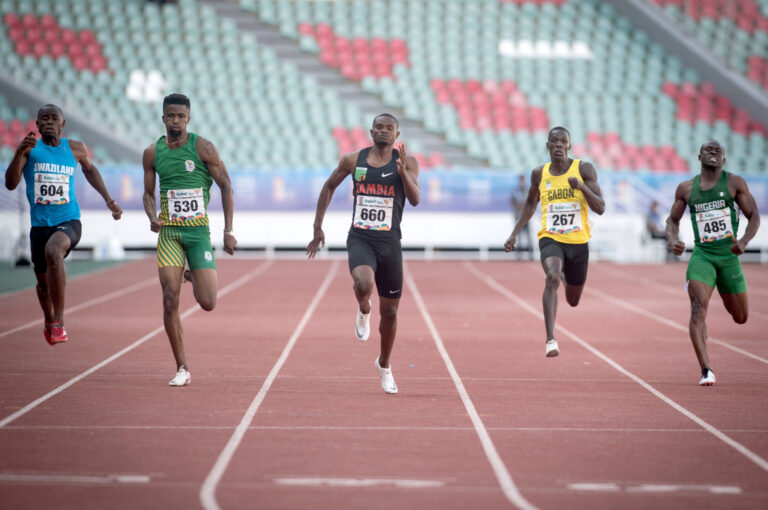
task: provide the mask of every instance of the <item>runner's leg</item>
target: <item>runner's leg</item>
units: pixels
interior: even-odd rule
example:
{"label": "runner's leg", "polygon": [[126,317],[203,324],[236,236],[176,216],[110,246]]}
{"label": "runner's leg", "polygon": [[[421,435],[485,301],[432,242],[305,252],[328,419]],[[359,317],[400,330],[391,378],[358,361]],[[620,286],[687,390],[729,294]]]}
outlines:
{"label": "runner's leg", "polygon": [[168,336],[178,369],[182,366],[189,368],[186,363],[182,336],[183,332],[180,320],[179,309],[179,298],[182,279],[183,268],[176,266],[167,266],[158,269],[163,298],[163,320],[165,329]]}
{"label": "runner's leg", "polygon": [[689,334],[699,363],[702,368],[711,368],[709,361],[706,343],[707,337],[706,324],[705,322],[710,298],[714,288],[702,282],[695,280],[688,281],[688,292],[691,304],[691,313],[689,325]]}
{"label": "runner's leg", "polygon": [[62,322],[65,303],[66,271],[64,263],[64,258],[71,245],[71,240],[64,232],[55,232],[48,240],[45,247],[45,255],[47,266],[46,278],[48,294],[52,309],[52,322]]}
{"label": "runner's leg", "polygon": [[563,261],[560,257],[554,256],[549,256],[542,261],[542,265],[545,273],[545,287],[543,293],[542,300],[544,315],[547,340],[554,339],[554,328],[558,302],[557,291],[561,280],[561,276]]}
{"label": "runner's leg", "polygon": [[380,304],[380,313],[381,317],[379,329],[381,337],[381,350],[379,358],[379,363],[382,368],[389,368],[389,360],[393,347],[396,335],[397,325],[397,314],[400,298],[386,298],[380,296],[379,300]]}

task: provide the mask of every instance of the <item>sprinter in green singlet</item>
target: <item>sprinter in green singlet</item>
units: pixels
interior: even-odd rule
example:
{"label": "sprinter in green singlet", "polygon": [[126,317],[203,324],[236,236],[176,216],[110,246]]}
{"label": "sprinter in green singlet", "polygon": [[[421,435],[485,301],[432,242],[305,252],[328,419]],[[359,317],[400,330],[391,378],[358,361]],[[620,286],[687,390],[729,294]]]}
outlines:
{"label": "sprinter in green singlet", "polygon": [[[190,99],[182,94],[172,94],[164,98],[162,119],[167,133],[146,149],[143,155],[144,179],[144,208],[150,222],[151,231],[158,232],[157,259],[163,296],[164,324],[177,365],[177,375],[169,382],[169,386],[186,386],[192,381],[185,358],[179,310],[179,297],[182,280],[192,282],[195,299],[203,310],[210,311],[215,307],[217,295],[217,272],[211,242],[207,210],[212,182],[216,182],[221,191],[224,215],[223,248],[231,256],[237,243],[233,233],[233,194],[229,174],[214,145],[204,138],[186,130],[190,119]],[[155,194],[156,175],[160,182],[161,211],[158,216]],[[190,269],[185,271],[185,260]]]}
{"label": "sprinter in green singlet", "polygon": [[[691,304],[689,328],[690,337],[700,365],[702,374],[699,384],[703,386],[715,385],[715,376],[710,364],[706,345],[707,333],[705,321],[710,298],[716,285],[726,309],[737,324],[745,324],[748,316],[747,286],[738,256],[744,253],[747,244],[756,235],[760,222],[760,218],[755,201],[744,179],[724,170],[725,151],[719,142],[712,140],[701,146],[698,158],[701,163],[701,173],[692,179],[682,182],[677,188],[674,201],[666,226],[666,235],[669,247],[675,255],[682,255],[686,245],[678,237],[680,221],[688,204],[690,212],[695,244],[686,272],[687,288]],[[739,220],[739,213],[734,203],[749,221],[742,239],[737,239]]]}

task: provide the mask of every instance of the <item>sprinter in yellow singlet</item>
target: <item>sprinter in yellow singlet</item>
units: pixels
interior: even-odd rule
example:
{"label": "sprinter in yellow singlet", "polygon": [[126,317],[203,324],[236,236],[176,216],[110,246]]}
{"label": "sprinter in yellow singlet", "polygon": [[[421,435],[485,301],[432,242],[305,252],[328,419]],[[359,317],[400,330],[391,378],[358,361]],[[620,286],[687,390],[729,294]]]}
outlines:
{"label": "sprinter in yellow singlet", "polygon": [[542,299],[546,333],[545,355],[550,358],[559,355],[559,347],[553,335],[558,301],[557,291],[563,275],[566,300],[573,308],[578,304],[586,281],[589,253],[587,244],[590,237],[588,214],[589,208],[598,214],[604,213],[605,205],[598,182],[597,173],[592,164],[578,159],[569,159],[570,134],[566,128],[558,126],[550,130],[546,145],[551,161],[532,170],[528,195],[515,227],[505,243],[507,253],[515,248],[518,235],[533,215],[539,201],[541,201],[542,227],[538,234],[541,261],[546,277],[546,281]]}

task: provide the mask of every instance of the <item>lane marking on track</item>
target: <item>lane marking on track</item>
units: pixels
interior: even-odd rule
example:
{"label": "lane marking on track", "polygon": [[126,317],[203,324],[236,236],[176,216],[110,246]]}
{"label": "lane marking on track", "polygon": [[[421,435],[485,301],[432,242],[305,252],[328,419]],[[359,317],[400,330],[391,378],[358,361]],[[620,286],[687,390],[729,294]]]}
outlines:
{"label": "lane marking on track", "polygon": [[537,508],[524,498],[515,484],[510,474],[501,458],[460,377],[445,347],[442,339],[428,311],[414,280],[408,271],[406,275],[407,285],[414,298],[439,352],[453,381],[459,395],[478,436],[484,451],[505,496],[513,505],[522,510],[533,510]]}
{"label": "lane marking on track", "polygon": [[319,486],[342,487],[350,487],[357,488],[362,487],[385,486],[393,486],[399,488],[439,488],[445,485],[445,481],[435,480],[399,479],[391,478],[358,478],[302,477],[294,478],[274,478],[274,483],[278,485],[299,486]]}
{"label": "lane marking on track", "polygon": [[[623,308],[683,332],[689,333],[688,327],[660,316],[643,308],[626,301],[615,297],[597,289],[585,288],[587,293],[596,295],[603,299]],[[707,341],[712,344],[716,344],[763,363],[768,364],[768,359],[762,357],[735,346],[725,341],[712,337],[708,337]]]}
{"label": "lane marking on track", "polygon": [[611,482],[601,483],[571,483],[567,485],[567,489],[577,491],[606,492],[620,492],[622,491],[634,493],[666,493],[689,492],[706,492],[712,494],[725,494],[729,495],[742,494],[742,489],[738,486],[716,485],[690,485],[668,484],[652,484],[630,485],[623,487],[616,483]]}
{"label": "lane marking on track", "polygon": [[296,328],[286,344],[281,354],[232,435],[202,484],[199,495],[203,507],[207,510],[220,509],[216,499],[216,489],[221,479],[266,395],[297,341],[338,271],[339,261],[334,260],[325,278],[318,289]]}
{"label": "lane marking on track", "polygon": [[[64,425],[8,425],[5,430],[178,430],[235,430],[235,425],[206,426],[202,425],[185,426],[181,425],[84,425],[80,426]],[[550,432],[625,433],[631,434],[642,433],[668,433],[702,434],[707,432],[700,428],[688,428],[684,429],[676,428],[642,428],[580,427],[485,427],[490,431]],[[415,431],[446,431],[450,432],[463,431],[475,431],[474,427],[402,426],[324,426],[320,425],[308,426],[281,426],[251,425],[248,430],[339,431],[350,431],[354,430],[369,431],[383,430],[388,431],[394,430]],[[768,433],[768,429],[723,429],[724,432],[737,433],[748,433],[763,434]]]}
{"label": "lane marking on track", "polygon": [[[602,266],[597,266],[598,270],[611,275],[625,280],[626,281],[639,282],[662,292],[680,297],[681,296],[687,296],[687,291],[684,290],[684,286],[677,287],[672,285],[664,284],[645,277],[636,278],[632,278],[623,272],[600,265]],[[753,309],[748,311],[750,316],[756,316],[762,319],[768,319],[768,314],[763,313]],[[756,293],[754,288],[747,292],[750,293]]]}
{"label": "lane marking on track", "polygon": [[[64,313],[68,315],[89,307],[117,298],[148,286],[159,281],[156,277],[141,281],[127,287],[103,295],[65,309]],[[0,338],[4,337],[25,329],[36,326],[42,326],[44,323],[44,319],[37,319],[0,333]]]}
{"label": "lane marking on track", "polygon": [[[555,329],[562,332],[609,365],[632,380],[686,417],[747,458],[763,470],[768,472],[768,461],[767,461],[709,423],[683,407],[639,377],[632,373],[584,340],[560,325],[556,325]],[[542,320],[543,320],[543,313],[537,310],[517,295],[477,268],[471,262],[465,262],[464,266],[476,277],[498,292],[517,304],[523,309]]]}
{"label": "lane marking on track", "polygon": [[29,474],[14,474],[4,473],[0,475],[0,483],[5,482],[37,483],[76,484],[82,484],[86,483],[95,484],[101,484],[122,483],[126,484],[147,483],[151,481],[151,477],[144,475],[115,475],[99,476],[77,475],[51,475]]}
{"label": "lane marking on track", "polygon": [[[56,395],[60,393],[81,380],[131,351],[159,333],[164,331],[164,326],[159,326],[128,346],[76,376],[39,398],[10,415],[0,421],[0,428],[4,427]],[[230,292],[238,288],[265,271],[274,262],[270,260],[263,263],[258,267],[252,271],[242,276],[219,291],[218,296],[223,297]],[[180,315],[180,319],[186,318],[202,308],[195,304]]]}

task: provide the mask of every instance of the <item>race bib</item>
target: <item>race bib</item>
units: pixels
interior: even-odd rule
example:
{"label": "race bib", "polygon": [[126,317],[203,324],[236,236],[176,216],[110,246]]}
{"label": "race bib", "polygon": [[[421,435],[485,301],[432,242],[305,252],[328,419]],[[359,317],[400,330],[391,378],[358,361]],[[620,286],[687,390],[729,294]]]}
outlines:
{"label": "race bib", "polygon": [[392,222],[394,199],[390,198],[374,196],[358,195],[356,198],[355,215],[353,221],[354,228],[367,230],[388,231],[391,229]]}
{"label": "race bib", "polygon": [[580,202],[566,202],[562,203],[551,203],[547,206],[546,223],[545,230],[550,233],[555,234],[566,234],[583,231],[582,222],[581,206]]}
{"label": "race bib", "polygon": [[205,213],[204,199],[202,187],[197,189],[172,190],[168,190],[167,194],[168,202],[168,213],[170,221],[184,221],[203,217]]}
{"label": "race bib", "polygon": [[34,200],[35,204],[50,205],[62,205],[69,202],[69,176],[63,174],[35,173],[34,178]]}
{"label": "race bib", "polygon": [[700,240],[701,243],[707,243],[717,241],[725,238],[734,236],[732,228],[730,212],[729,208],[724,209],[700,212],[695,214],[696,221]]}

